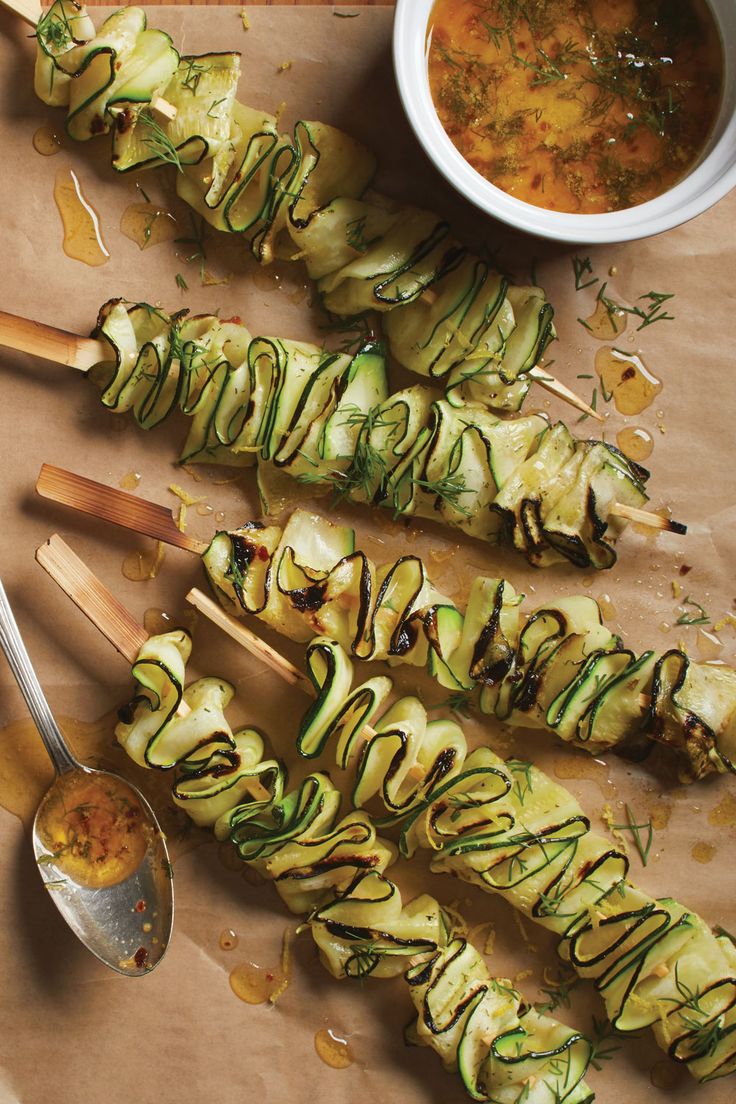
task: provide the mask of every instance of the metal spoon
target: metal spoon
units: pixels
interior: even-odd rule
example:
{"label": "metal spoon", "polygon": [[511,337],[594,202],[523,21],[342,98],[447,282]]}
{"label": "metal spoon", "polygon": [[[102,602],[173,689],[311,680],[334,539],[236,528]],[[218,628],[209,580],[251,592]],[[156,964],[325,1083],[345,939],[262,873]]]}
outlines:
{"label": "metal spoon", "polygon": [[[86,947],[106,965],[126,976],[141,976],[150,972],[163,957],[171,935],[174,908],[171,870],[165,840],[152,808],[138,789],[114,773],[87,768],[73,757],[50,710],[32,666],[3,587],[0,580],[0,643],[58,776],[42,800],[33,823],[33,847],[41,876],[62,916]],[[114,813],[121,817],[127,832],[120,854],[127,857],[115,865],[109,884],[91,885],[90,881],[99,881],[107,843],[121,836],[110,835],[110,821],[103,818]],[[57,851],[48,832],[70,814],[77,819],[63,824],[82,826],[83,836],[68,835],[74,842]],[[75,799],[83,789],[85,804],[67,805],[67,798]],[[136,867],[128,871],[125,862]],[[90,852],[98,862],[91,863]]]}

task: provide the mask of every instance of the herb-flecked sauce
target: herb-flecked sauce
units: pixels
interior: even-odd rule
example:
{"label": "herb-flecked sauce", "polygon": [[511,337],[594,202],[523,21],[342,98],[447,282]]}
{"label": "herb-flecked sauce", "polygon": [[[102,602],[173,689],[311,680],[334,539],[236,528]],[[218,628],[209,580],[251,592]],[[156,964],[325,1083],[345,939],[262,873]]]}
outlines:
{"label": "herb-flecked sauce", "polygon": [[700,157],[716,119],[722,93],[723,55],[718,28],[704,0],[436,0],[430,23],[429,77],[434,102],[444,129],[468,162],[489,181],[513,196],[542,208],[580,214],[599,214],[634,206],[662,194],[684,177]]}

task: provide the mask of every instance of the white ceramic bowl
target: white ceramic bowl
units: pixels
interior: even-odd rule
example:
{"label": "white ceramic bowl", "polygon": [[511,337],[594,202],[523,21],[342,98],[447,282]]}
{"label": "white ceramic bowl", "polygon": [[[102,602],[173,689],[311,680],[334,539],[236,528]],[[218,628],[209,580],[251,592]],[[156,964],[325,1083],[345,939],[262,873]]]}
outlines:
{"label": "white ceramic bowl", "polygon": [[427,75],[427,27],[434,0],[397,0],[393,36],[394,65],[401,100],[416,136],[437,168],[460,193],[487,213],[512,226],[551,240],[575,243],[596,244],[627,241],[656,234],[679,225],[707,210],[736,185],[736,0],[709,0],[719,24],[724,45],[724,96],[716,126],[701,159],[689,175],[662,196],[632,208],[601,215],[578,215],[544,210],[513,197],[493,185],[469,165],[445,133],[433,104]]}

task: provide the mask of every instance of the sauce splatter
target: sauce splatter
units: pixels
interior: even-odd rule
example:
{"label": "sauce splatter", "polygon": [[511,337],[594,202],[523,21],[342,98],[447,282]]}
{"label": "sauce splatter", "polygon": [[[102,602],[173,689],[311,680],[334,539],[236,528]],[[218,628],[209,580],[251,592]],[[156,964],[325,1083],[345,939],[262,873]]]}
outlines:
{"label": "sauce splatter", "polygon": [[695,843],[692,847],[691,852],[693,859],[699,863],[704,864],[710,863],[715,855],[717,848],[713,844],[703,841]]}
{"label": "sauce splatter", "polygon": [[227,951],[233,950],[238,946],[239,940],[237,933],[231,929],[224,929],[219,936],[219,945],[222,950]]}
{"label": "sauce splatter", "polygon": [[662,390],[662,382],[652,374],[638,355],[613,348],[603,348],[596,353],[595,366],[606,394],[611,394],[617,410],[624,415],[637,415],[650,406],[654,399]]}
{"label": "sauce splatter", "polygon": [[557,778],[568,780],[575,779],[589,779],[595,781],[604,797],[608,799],[615,797],[617,793],[616,787],[607,775],[608,767],[603,761],[596,760],[586,753],[577,754],[569,752],[555,758],[553,766],[554,773]]}
{"label": "sauce splatter", "polygon": [[60,169],[57,174],[54,189],[54,198],[61,217],[64,231],[63,248],[67,256],[93,267],[105,264],[109,258],[110,254],[103,240],[98,214],[85,197],[76,173],[70,169]]}
{"label": "sauce splatter", "polygon": [[119,484],[120,488],[129,491],[135,490],[138,486],[142,478],[140,473],[132,470],[128,472],[120,479]]}
{"label": "sauce splatter", "polygon": [[143,625],[149,635],[159,635],[169,632],[173,626],[171,617],[165,610],[155,607],[151,607],[145,610],[143,618]]}
{"label": "sauce splatter", "polygon": [[134,551],[127,554],[124,559],[121,568],[121,572],[124,577],[132,581],[144,581],[156,578],[164,559],[165,551],[163,543],[158,540],[152,549],[144,552],[140,551]]}
{"label": "sauce splatter", "polygon": [[280,968],[268,968],[246,961],[235,967],[229,975],[230,985],[233,991],[238,998],[246,1003],[253,1005],[267,1003],[274,1003],[285,987],[287,980],[286,976]]}
{"label": "sauce splatter", "polygon": [[642,462],[650,456],[654,447],[654,439],[648,431],[641,427],[626,427],[617,434],[617,445],[626,456],[635,461]]}
{"label": "sauce splatter", "polygon": [[333,1069],[344,1069],[353,1064],[354,1058],[351,1048],[346,1038],[332,1028],[321,1028],[315,1035],[314,1043],[316,1052],[322,1061]]}
{"label": "sauce splatter", "polygon": [[32,143],[35,150],[40,154],[44,156],[52,156],[60,152],[63,147],[63,136],[59,134],[56,127],[52,123],[48,122],[41,125],[35,132],[33,136]]}
{"label": "sauce splatter", "polygon": [[124,236],[136,243],[141,250],[176,238],[180,231],[172,213],[161,207],[151,203],[130,204],[125,210],[121,218],[120,229]]}
{"label": "sauce splatter", "polygon": [[728,793],[711,811],[708,818],[710,824],[721,827],[731,827],[736,826],[736,796]]}

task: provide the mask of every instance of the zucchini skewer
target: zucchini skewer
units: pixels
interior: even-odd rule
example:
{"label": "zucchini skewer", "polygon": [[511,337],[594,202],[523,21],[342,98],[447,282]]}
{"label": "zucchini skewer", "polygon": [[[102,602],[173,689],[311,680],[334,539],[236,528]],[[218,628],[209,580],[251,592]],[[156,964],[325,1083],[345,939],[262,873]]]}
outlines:
{"label": "zucchini skewer", "polygon": [[[404,905],[398,888],[384,873],[396,857],[396,847],[379,837],[369,817],[359,810],[340,817],[341,795],[325,774],[313,773],[291,792],[284,764],[264,757],[264,738],[252,727],[233,733],[224,713],[234,688],[220,678],[203,678],[185,687],[185,668],[192,640],[182,629],[143,640],[132,667],[138,690],[131,704],[121,711],[115,737],[138,765],[172,772],[172,799],[199,827],[212,828],[219,840],[232,840],[241,859],[272,882],[291,912],[303,915],[326,969],[337,978],[405,977],[418,1016],[411,1029],[413,1039],[436,1050],[448,1069],[457,1069],[473,1099],[515,1104],[522,1098],[530,1104],[585,1104],[593,1098],[583,1079],[593,1051],[589,1039],[548,1016],[539,1014],[506,979],[492,978],[482,957],[456,929],[460,918],[451,918],[428,893]],[[131,616],[124,610],[122,636],[115,630],[121,606],[57,537],[38,551],[39,562],[122,652],[130,651]],[[249,801],[246,782],[257,779],[266,798]],[[181,700],[191,707],[186,717],[176,712]]]}
{"label": "zucchini skewer", "polygon": [[[105,407],[121,414],[131,409],[142,428],[153,428],[178,408],[192,419],[181,461],[207,461],[238,466],[257,465],[259,488],[266,513],[285,475],[320,492],[394,510],[394,515],[429,517],[492,544],[508,540],[536,566],[567,560],[581,567],[609,568],[617,560],[613,542],[624,528],[623,507],[638,509],[645,501],[648,472],[606,443],[575,439],[561,422],[553,426],[540,414],[503,420],[470,399],[459,407],[419,384],[389,395],[382,346],[369,341],[355,356],[329,352],[312,345],[268,337],[252,338],[243,325],[211,316],[167,316],[157,308],[114,300],[102,307],[96,332],[105,342],[107,357],[94,369]],[[40,355],[69,354],[63,332],[50,328],[37,348]],[[24,320],[23,332],[7,343],[33,349],[38,325]],[[670,521],[668,528],[681,533],[685,527]]]}
{"label": "zucchini skewer", "polygon": [[329,634],[357,660],[380,660],[423,667],[445,688],[474,697],[482,711],[516,726],[543,728],[596,756],[613,747],[634,747],[640,755],[660,742],[677,757],[683,781],[692,781],[713,772],[733,772],[736,753],[736,673],[729,667],[695,663],[681,650],[636,655],[603,626],[597,602],[585,596],[569,597],[521,618],[522,597],[503,579],[476,578],[464,613],[434,586],[420,557],[408,555],[378,568],[365,553],[355,548],[355,531],[304,510],[295,510],[285,527],[252,522],[237,531],[217,533],[209,545],[178,530],[168,509],[45,464],[36,485],[42,496],[201,555],[211,585],[224,606],[239,617],[249,612],[292,640],[307,641],[314,635]]}
{"label": "zucchini skewer", "polygon": [[[606,839],[591,832],[589,821],[571,794],[531,764],[516,760],[504,761],[484,746],[469,755],[460,725],[448,720],[429,721],[419,698],[402,698],[381,715],[380,711],[391,690],[391,680],[382,675],[354,687],[352,663],[337,641],[319,636],[307,646],[307,672],[317,698],[302,719],[296,749],[306,759],[318,757],[332,741],[339,768],[353,770],[352,803],[358,809],[378,800],[388,814],[376,823],[401,825],[400,852],[410,858],[419,846],[433,851],[432,870],[452,873],[490,893],[499,893],[527,917],[560,937],[559,953],[581,977],[593,980],[616,1030],[627,1032],[651,1025],[659,1045],[674,1059],[685,1063],[699,1081],[708,1081],[736,1070],[736,947],[729,936],[712,932],[701,918],[669,898],[656,901],[628,881],[628,859]],[[227,632],[283,676],[286,660],[263,648],[234,621]],[[193,591],[188,600],[219,625],[227,615],[203,595]],[[416,784],[410,771],[419,764],[424,778]],[[370,736],[362,729],[366,721],[372,724]]]}
{"label": "zucchini skewer", "polygon": [[96,34],[84,8],[69,0],[55,0],[37,26],[36,93],[47,104],[69,107],[66,129],[78,141],[111,132],[113,168],[121,172],[167,164],[177,167],[177,193],[215,229],[241,235],[259,261],[267,264],[274,256],[304,260],[328,311],[349,318],[373,309],[387,315],[385,332],[395,358],[408,368],[442,384],[450,400],[457,391],[496,409],[519,410],[533,380],[598,418],[591,408],[537,365],[553,335],[552,309],[540,287],[515,288],[451,237],[449,225],[430,212],[397,204],[382,196],[361,199],[376,167],[372,154],[335,128],[314,122],[297,122],[293,136],[279,134],[277,118],[244,106],[235,99],[241,59],[238,53],[180,56],[165,33],[147,29],[145,12],[133,6],[110,15]]}

